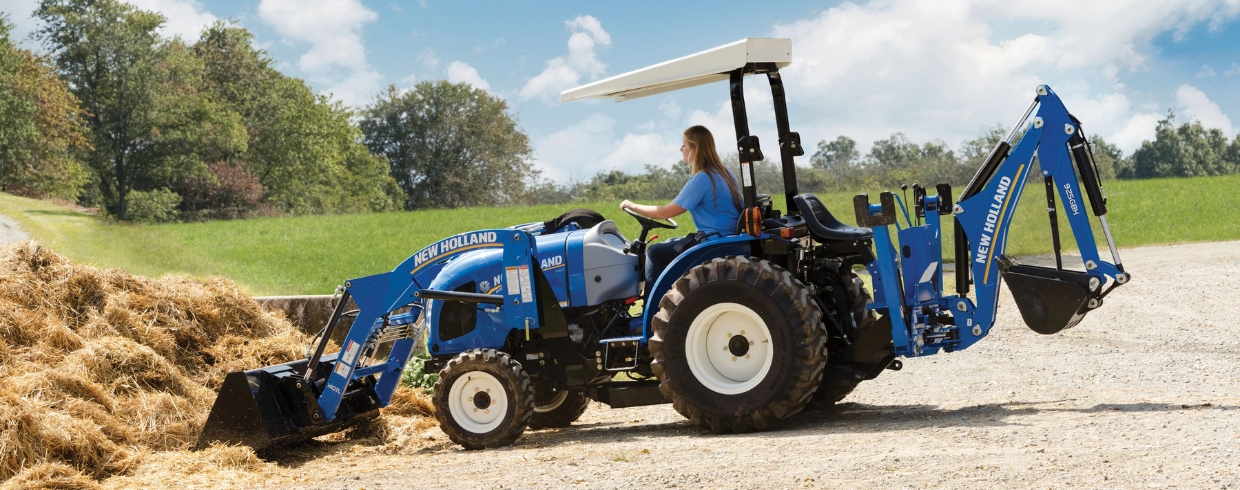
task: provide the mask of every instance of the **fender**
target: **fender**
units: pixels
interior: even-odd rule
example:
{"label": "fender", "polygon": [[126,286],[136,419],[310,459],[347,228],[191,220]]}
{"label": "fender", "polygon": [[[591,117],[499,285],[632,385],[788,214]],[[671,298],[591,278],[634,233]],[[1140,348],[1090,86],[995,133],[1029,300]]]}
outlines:
{"label": "fender", "polygon": [[751,255],[754,243],[768,237],[764,234],[757,237],[742,235],[718,238],[701,243],[682,253],[674,260],[669,265],[656,280],[646,304],[642,319],[643,331],[641,342],[645,344],[652,335],[652,321],[662,297],[681,276],[691,268],[713,259],[736,255]]}

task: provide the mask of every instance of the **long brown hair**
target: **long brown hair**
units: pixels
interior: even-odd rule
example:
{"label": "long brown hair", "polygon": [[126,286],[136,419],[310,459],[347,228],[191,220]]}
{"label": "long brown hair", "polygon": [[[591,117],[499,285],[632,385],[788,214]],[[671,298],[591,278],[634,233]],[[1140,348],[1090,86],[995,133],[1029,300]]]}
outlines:
{"label": "long brown hair", "polygon": [[715,187],[715,175],[722,177],[728,184],[734,206],[738,209],[742,208],[740,194],[735,180],[724,166],[717,152],[713,136],[708,129],[700,125],[688,127],[683,133],[684,139],[692,151],[694,161],[689,163],[692,174],[705,171],[712,184],[712,189],[717,200],[717,191]]}

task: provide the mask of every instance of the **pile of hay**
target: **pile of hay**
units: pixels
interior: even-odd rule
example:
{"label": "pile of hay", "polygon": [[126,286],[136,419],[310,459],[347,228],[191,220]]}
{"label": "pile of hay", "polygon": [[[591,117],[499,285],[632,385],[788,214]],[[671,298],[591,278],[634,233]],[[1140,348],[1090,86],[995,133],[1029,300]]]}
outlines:
{"label": "pile of hay", "polygon": [[[233,284],[223,279],[201,280],[173,277],[154,280],[115,270],[103,271],[70,262],[35,242],[26,242],[0,247],[0,380],[0,480],[17,489],[41,481],[60,488],[88,488],[108,476],[130,473],[145,459],[156,466],[171,456],[152,456],[157,451],[184,449],[196,440],[226,373],[286,362],[300,358],[309,339],[281,316],[267,312]],[[204,463],[246,469],[262,463],[248,449],[216,447],[206,452]]]}

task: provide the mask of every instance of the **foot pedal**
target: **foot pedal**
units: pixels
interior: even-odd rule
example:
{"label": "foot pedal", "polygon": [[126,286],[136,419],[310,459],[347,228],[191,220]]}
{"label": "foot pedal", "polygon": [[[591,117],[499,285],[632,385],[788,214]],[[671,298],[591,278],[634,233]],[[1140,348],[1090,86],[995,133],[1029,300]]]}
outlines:
{"label": "foot pedal", "polygon": [[1007,260],[1000,260],[1000,270],[1026,324],[1034,331],[1041,334],[1054,334],[1078,324],[1088,311],[1100,305],[1097,294],[1101,290],[1100,280],[1083,272],[1019,264],[1009,265]]}
{"label": "foot pedal", "polygon": [[638,362],[638,352],[641,336],[604,339],[599,342],[604,345],[602,363],[606,371],[628,371],[636,369]]}

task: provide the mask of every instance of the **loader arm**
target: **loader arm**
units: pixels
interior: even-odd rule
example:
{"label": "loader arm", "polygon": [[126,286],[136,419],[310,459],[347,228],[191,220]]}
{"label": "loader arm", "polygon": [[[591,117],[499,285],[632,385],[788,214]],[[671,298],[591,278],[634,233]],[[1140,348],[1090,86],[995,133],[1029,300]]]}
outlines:
{"label": "loader arm", "polygon": [[[877,259],[867,266],[874,281],[875,300],[871,307],[891,319],[895,354],[909,357],[965,349],[986,336],[994,325],[1002,280],[1006,280],[1026,323],[1035,331],[1048,335],[1076,325],[1088,311],[1100,307],[1104,296],[1131,278],[1124,270],[1106,218],[1106,199],[1080,125],[1049,87],[1042,85],[1029,109],[1004,140],[999,143],[952,206],[950,186],[938,185],[938,195],[925,195],[925,189],[915,189],[917,217],[926,217],[926,224],[898,230],[898,242],[891,238],[889,227],[898,223],[892,194],[884,192],[878,204],[871,204],[867,195],[858,195],[855,203],[859,224],[874,227]],[[1035,167],[1045,183],[1056,268],[1022,265],[1005,253],[1015,209]],[[943,296],[940,215],[954,214],[955,226],[956,295]],[[1063,268],[1055,195],[1064,205],[1064,211],[1081,257],[1083,271]],[[1101,258],[1086,207],[1086,195],[1089,199],[1088,210],[1098,218],[1111,253],[1111,262]]]}

